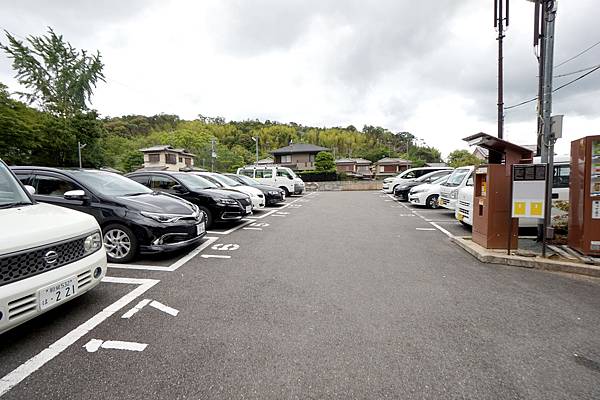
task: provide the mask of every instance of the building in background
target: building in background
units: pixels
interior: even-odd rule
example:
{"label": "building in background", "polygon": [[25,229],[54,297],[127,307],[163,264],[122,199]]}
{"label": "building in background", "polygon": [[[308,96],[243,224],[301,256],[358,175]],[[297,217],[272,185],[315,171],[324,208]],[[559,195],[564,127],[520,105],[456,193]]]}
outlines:
{"label": "building in background", "polygon": [[379,160],[374,164],[372,168],[374,176],[378,179],[382,179],[388,177],[398,175],[399,173],[411,168],[412,163],[411,161],[399,158],[392,158],[386,157]]}
{"label": "building in background", "polygon": [[371,166],[372,162],[368,160],[360,158],[347,158],[343,159],[339,159],[335,161],[336,167],[337,172],[341,173],[345,173],[349,176],[360,178],[372,178],[373,174],[371,170]]}
{"label": "building in background", "polygon": [[291,168],[291,169],[300,171],[307,170],[315,170],[315,158],[318,153],[322,151],[329,151],[329,149],[311,144],[299,143],[274,150],[270,152],[274,157],[275,164]]}
{"label": "building in background", "polygon": [[144,164],[143,169],[150,170],[168,170],[172,171],[191,170],[194,168],[194,154],[187,152],[187,150],[174,148],[169,145],[161,145],[142,149],[140,149],[144,156]]}

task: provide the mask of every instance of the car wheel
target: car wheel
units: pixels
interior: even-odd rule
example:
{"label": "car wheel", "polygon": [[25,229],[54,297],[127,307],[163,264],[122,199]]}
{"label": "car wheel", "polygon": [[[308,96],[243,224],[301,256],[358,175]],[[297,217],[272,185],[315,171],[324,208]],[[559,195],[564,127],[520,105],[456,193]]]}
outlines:
{"label": "car wheel", "polygon": [[290,194],[289,190],[285,187],[280,187],[280,189],[284,190],[284,197],[285,195],[284,199],[285,198],[290,196]]}
{"label": "car wheel", "polygon": [[209,209],[205,208],[207,207],[199,206],[199,208],[200,212],[204,213],[205,219],[205,224],[207,229],[213,226],[213,218],[212,214]]}
{"label": "car wheel", "polygon": [[440,196],[436,195],[432,195],[427,198],[426,203],[427,207],[434,209],[435,209],[439,208],[438,197]]}
{"label": "car wheel", "polygon": [[124,263],[132,261],[137,254],[138,247],[138,243],[137,239],[131,230],[126,226],[118,224],[113,224],[106,227],[103,231],[103,239],[108,261],[115,263]]}

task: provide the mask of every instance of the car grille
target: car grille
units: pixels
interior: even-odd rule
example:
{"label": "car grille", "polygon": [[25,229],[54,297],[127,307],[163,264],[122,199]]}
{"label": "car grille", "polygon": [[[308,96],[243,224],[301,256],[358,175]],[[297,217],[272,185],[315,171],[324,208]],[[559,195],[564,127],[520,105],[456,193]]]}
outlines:
{"label": "car grille", "polygon": [[238,200],[243,207],[251,205],[251,203],[249,199],[247,199],[243,198],[245,199],[240,199]]}
{"label": "car grille", "polygon": [[446,198],[442,197],[440,197],[438,201],[440,205],[444,206],[449,204],[450,202],[450,200]]}
{"label": "car grille", "polygon": [[[0,286],[25,279],[60,267],[78,260],[84,258],[84,244],[85,236],[75,239],[73,239],[15,253],[0,256]],[[50,264],[43,258],[51,251],[57,252],[57,257],[54,263]]]}

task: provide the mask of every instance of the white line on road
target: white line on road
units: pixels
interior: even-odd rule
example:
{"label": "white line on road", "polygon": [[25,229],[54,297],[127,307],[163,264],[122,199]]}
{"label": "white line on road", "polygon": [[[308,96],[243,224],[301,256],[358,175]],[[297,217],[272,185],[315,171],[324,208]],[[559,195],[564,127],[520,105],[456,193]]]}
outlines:
{"label": "white line on road", "polygon": [[97,339],[91,339],[87,344],[83,346],[89,352],[97,352],[100,348],[107,349],[111,349],[133,351],[143,351],[148,345],[143,343],[120,341],[104,341]]}
{"label": "white line on road", "polygon": [[205,237],[206,241],[186,255],[179,259],[169,266],[156,266],[148,265],[126,264],[116,264],[110,263],[107,265],[111,268],[125,269],[140,270],[157,271],[168,272],[173,272],[193,258],[199,253],[215,242],[219,237]]}
{"label": "white line on road", "polygon": [[125,319],[129,319],[144,307],[148,304],[149,304],[151,300],[149,299],[143,299],[135,306],[129,310],[124,314],[123,314],[121,318]]}
{"label": "white line on road", "polygon": [[246,227],[242,229],[245,230],[253,230],[260,231],[264,230],[262,228],[250,227]]}
{"label": "white line on road", "polygon": [[139,286],[85,322],[74,329],[45,349],[0,379],[0,397],[40,368],[48,362],[52,360],[85,335],[100,324],[158,283],[160,280],[148,279],[122,278],[114,277],[106,277],[101,281],[111,283],[135,284]]}
{"label": "white line on road", "polygon": [[206,232],[212,234],[227,235],[231,233],[232,233],[253,222],[253,220],[249,219],[242,219],[243,223],[238,225],[235,227],[223,232],[215,231],[208,231]]}
{"label": "white line on road", "polygon": [[437,229],[433,228],[416,228],[416,230],[421,231],[434,231]]}
{"label": "white line on road", "polygon": [[231,256],[223,255],[210,255],[204,254],[200,256],[206,259],[210,258],[214,258],[227,259],[231,258]]}
{"label": "white line on road", "polygon": [[176,309],[163,304],[155,300],[150,303],[150,306],[168,314],[173,316],[177,316],[179,312],[180,311]]}

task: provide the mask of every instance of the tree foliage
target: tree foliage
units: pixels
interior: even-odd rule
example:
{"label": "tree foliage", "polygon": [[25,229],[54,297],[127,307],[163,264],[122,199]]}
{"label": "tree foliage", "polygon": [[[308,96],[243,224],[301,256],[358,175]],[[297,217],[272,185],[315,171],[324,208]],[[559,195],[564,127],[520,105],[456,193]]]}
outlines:
{"label": "tree foliage", "polygon": [[466,166],[477,165],[481,163],[481,160],[475,156],[467,150],[455,150],[449,154],[448,161],[448,165],[455,168]]}
{"label": "tree foliage", "polygon": [[29,91],[17,93],[29,104],[35,103],[44,110],[61,117],[70,117],[87,110],[89,101],[98,81],[104,81],[103,68],[100,53],[90,55],[84,50],[79,51],[74,48],[59,35],[49,28],[47,36],[29,36],[26,44],[5,31],[8,43],[0,46],[12,60],[12,65],[16,73],[16,80]]}
{"label": "tree foliage", "polygon": [[335,161],[332,153],[325,151],[321,151],[316,155],[315,160],[315,166],[317,171],[324,172],[335,171]]}

